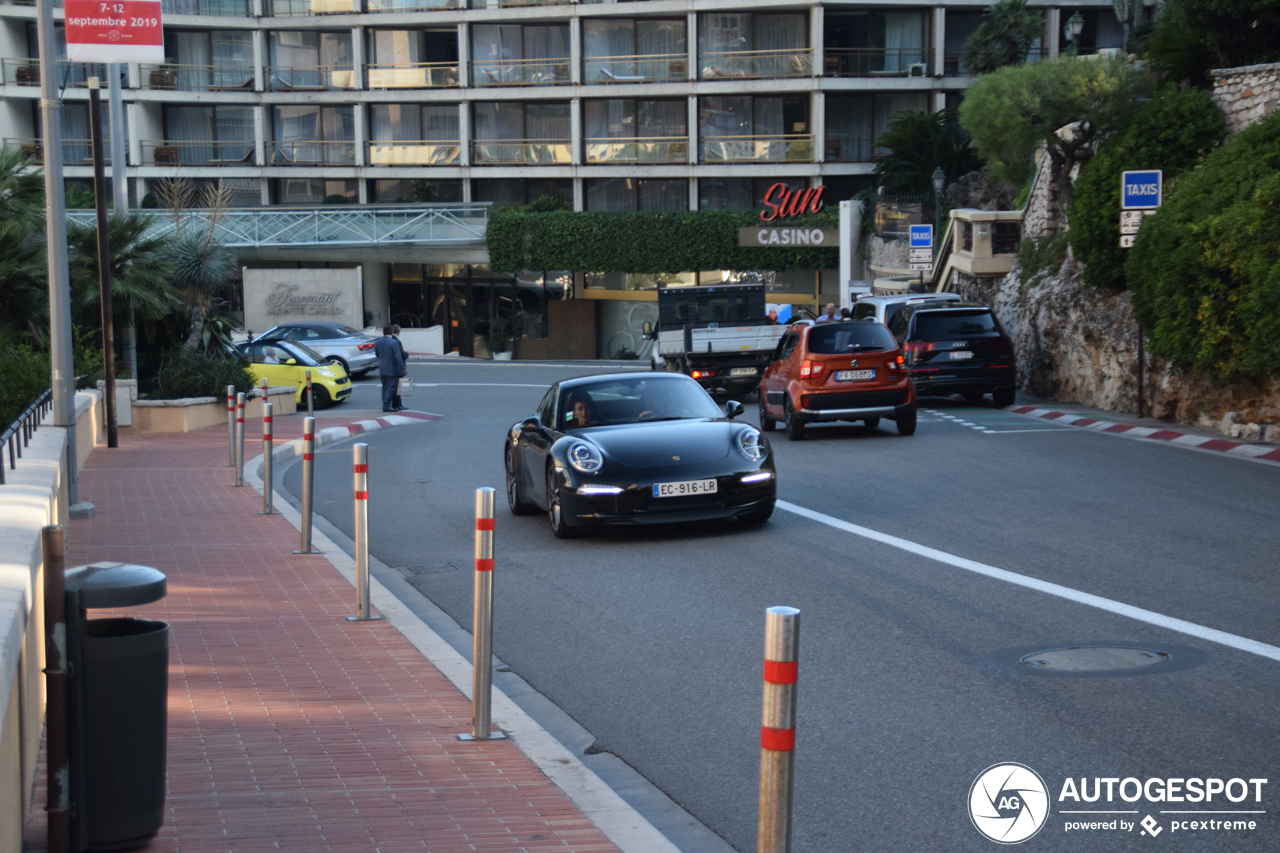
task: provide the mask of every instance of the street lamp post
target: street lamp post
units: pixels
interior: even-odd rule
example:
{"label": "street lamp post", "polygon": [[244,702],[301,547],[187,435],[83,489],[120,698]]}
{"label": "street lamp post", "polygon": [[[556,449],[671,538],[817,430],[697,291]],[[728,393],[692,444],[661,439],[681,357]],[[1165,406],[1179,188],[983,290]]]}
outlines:
{"label": "street lamp post", "polygon": [[1068,42],[1068,51],[1070,55],[1076,55],[1078,52],[1078,39],[1083,29],[1084,23],[1084,19],[1079,11],[1075,11],[1070,17],[1063,29],[1063,33]]}
{"label": "street lamp post", "polygon": [[941,167],[936,167],[931,177],[934,191],[935,202],[934,245],[936,258],[941,235],[940,221],[941,217],[942,196],[946,183],[946,177]]}

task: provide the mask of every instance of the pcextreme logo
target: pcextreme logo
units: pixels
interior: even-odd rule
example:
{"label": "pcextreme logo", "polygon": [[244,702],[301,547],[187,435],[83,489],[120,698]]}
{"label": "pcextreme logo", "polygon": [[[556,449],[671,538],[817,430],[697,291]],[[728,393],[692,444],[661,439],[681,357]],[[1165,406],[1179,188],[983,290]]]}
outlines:
{"label": "pcextreme logo", "polygon": [[1043,779],[1031,768],[1018,763],[1001,763],[989,767],[976,778],[970,790],[968,806],[971,819],[976,829],[987,838],[1000,844],[1018,844],[1034,836],[1045,824],[1049,811],[1049,795]]}

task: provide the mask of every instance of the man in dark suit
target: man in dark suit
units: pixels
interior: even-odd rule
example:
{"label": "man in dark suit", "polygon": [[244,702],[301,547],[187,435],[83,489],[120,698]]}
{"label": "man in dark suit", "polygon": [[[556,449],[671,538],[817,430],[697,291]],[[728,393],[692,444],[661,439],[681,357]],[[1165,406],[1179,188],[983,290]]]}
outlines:
{"label": "man in dark suit", "polygon": [[395,412],[399,410],[395,407],[394,400],[397,395],[399,378],[407,374],[407,367],[400,343],[393,335],[393,327],[386,324],[383,328],[383,336],[375,341],[374,350],[377,357],[382,388],[382,408],[384,412]]}
{"label": "man in dark suit", "polygon": [[[391,325],[392,333],[400,347],[401,355],[405,362],[407,370],[407,352],[400,338],[401,328],[399,324]],[[397,384],[397,392],[394,396],[392,405],[396,410],[402,411],[408,408],[404,406]]]}

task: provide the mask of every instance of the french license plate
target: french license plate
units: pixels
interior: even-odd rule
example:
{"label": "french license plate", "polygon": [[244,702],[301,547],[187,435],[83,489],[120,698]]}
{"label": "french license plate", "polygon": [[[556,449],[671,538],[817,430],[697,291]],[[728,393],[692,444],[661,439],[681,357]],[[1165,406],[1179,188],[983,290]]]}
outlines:
{"label": "french license plate", "polygon": [[653,484],[653,497],[657,498],[709,494],[716,493],[718,486],[716,479],[700,480]]}
{"label": "french license plate", "polygon": [[729,371],[731,376],[742,376],[755,375],[757,372],[757,368],[751,367],[739,367],[737,368],[733,368]]}
{"label": "french license plate", "polygon": [[835,377],[836,381],[851,381],[870,380],[875,378],[875,369],[865,369],[863,370],[855,370],[835,371]]}
{"label": "french license plate", "polygon": [[952,360],[965,360],[973,358],[973,351],[964,351],[954,350],[949,353],[949,358]]}

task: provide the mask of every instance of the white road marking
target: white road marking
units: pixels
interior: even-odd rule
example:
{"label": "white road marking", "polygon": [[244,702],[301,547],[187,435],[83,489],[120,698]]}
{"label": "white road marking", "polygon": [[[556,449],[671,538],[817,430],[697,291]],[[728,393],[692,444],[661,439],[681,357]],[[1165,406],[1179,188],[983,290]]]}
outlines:
{"label": "white road marking", "polygon": [[988,565],[838,519],[779,499],[777,507],[817,522],[951,566],[1106,611],[1142,622],[1274,660],[1280,661],[1280,647],[1275,646],[1088,593]]}
{"label": "white road marking", "polygon": [[1029,433],[1052,432],[1078,432],[1078,429],[1068,428],[1051,428],[1033,429],[1024,429],[1002,430],[984,429],[985,434]]}

